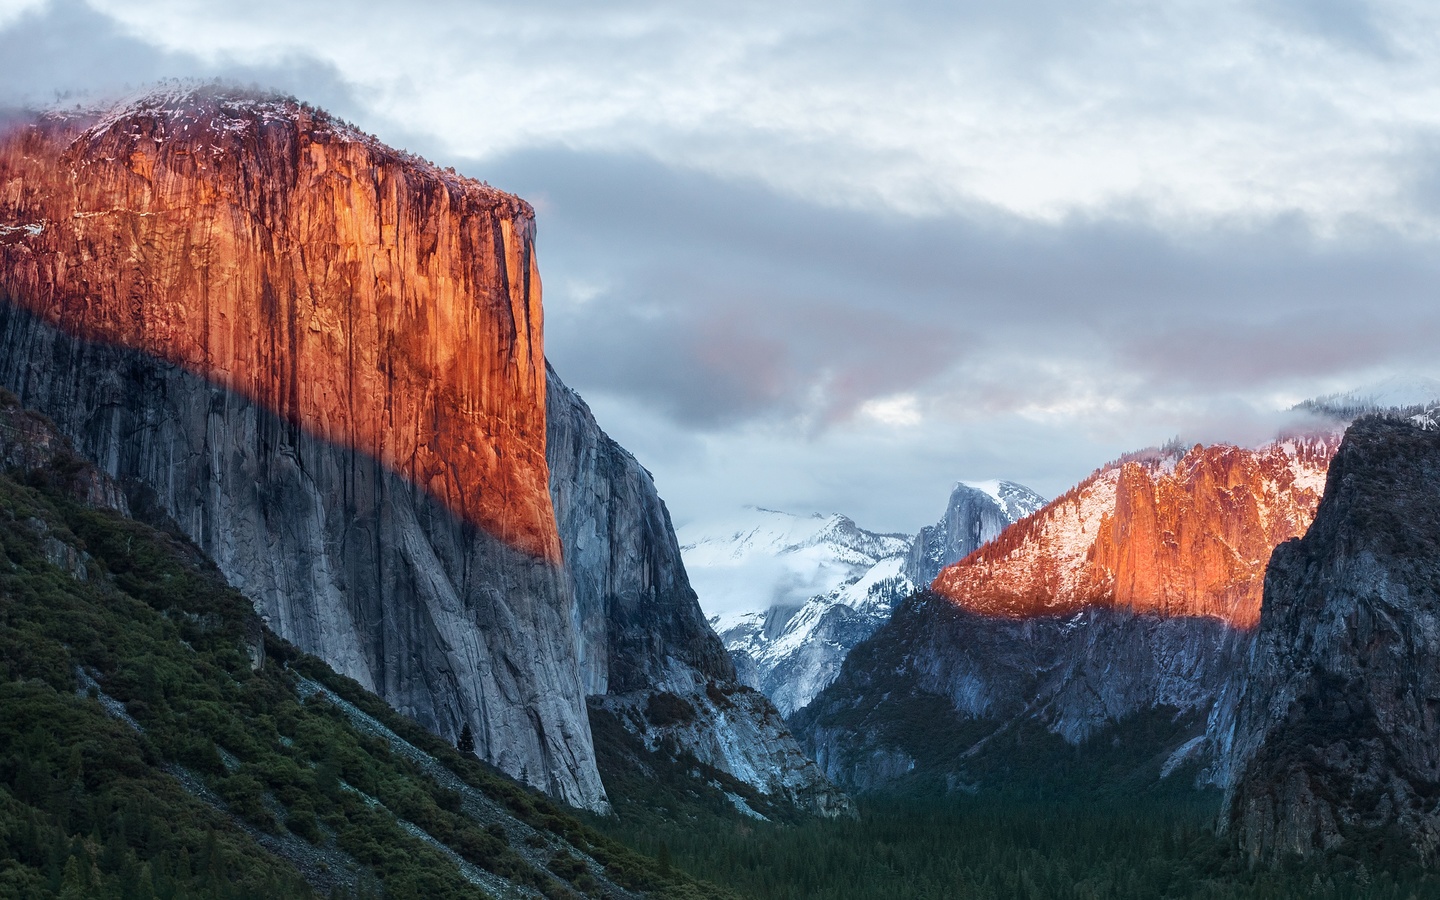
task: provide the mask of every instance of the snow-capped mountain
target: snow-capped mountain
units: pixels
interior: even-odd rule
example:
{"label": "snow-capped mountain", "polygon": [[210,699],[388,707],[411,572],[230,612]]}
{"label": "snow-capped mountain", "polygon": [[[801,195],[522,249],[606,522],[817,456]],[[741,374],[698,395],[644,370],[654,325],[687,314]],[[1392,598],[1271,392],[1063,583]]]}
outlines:
{"label": "snow-capped mountain", "polygon": [[964,558],[999,535],[1005,527],[1041,509],[1046,503],[1045,499],[1025,486],[1006,481],[957,483],[952,491],[945,515],[934,525],[923,528],[914,541],[906,560],[905,575],[918,587],[928,586],[945,566]]}
{"label": "snow-capped mountain", "polygon": [[706,611],[719,632],[770,609],[796,611],[811,598],[829,593],[857,580],[882,559],[905,554],[911,544],[909,535],[877,534],[861,528],[845,515],[804,516],[749,506],[736,515],[723,521],[687,525],[677,530],[687,571]]}
{"label": "snow-capped mountain", "polygon": [[1022,486],[1007,481],[956,485],[941,521],[923,529],[917,537],[869,532],[842,515],[804,517],[752,507],[734,519],[711,525],[691,525],[678,530],[686,567],[712,624],[731,653],[742,680],[765,693],[786,716],[803,707],[835,679],[848,652],[887,621],[897,604],[933,578],[944,565],[959,560],[996,536],[1006,525],[1044,505],[1044,500]]}

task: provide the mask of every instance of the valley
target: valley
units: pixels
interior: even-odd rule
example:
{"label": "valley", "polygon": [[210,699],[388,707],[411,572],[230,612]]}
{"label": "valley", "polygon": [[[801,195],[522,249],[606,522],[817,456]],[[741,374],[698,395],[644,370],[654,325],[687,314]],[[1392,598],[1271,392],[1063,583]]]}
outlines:
{"label": "valley", "polygon": [[616,440],[547,359],[535,206],[397,148],[293,96],[204,84],[7,119],[0,133],[0,855],[0,897],[755,897],[1440,897],[1440,728],[1435,715],[1440,613],[1440,433],[1431,417],[1440,382],[1396,379],[1299,403],[1263,442],[1176,442],[1120,455],[1049,500],[1014,480],[954,481],[939,517],[909,533],[870,531],[845,514],[798,515],[754,506],[676,527],[651,470]]}

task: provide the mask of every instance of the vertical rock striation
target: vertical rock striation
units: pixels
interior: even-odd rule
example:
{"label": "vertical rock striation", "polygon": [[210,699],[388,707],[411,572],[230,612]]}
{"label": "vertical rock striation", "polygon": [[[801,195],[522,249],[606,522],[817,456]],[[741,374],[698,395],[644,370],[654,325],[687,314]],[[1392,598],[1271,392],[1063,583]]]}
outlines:
{"label": "vertical rock striation", "polygon": [[152,95],[100,114],[49,114],[12,129],[0,145],[0,223],[0,290],[14,303],[74,337],[135,350],[199,375],[327,441],[366,453],[424,490],[458,517],[529,553],[558,561],[558,543],[546,485],[541,295],[533,248],[533,211],[520,199],[399,153],[322,113],[289,101],[205,91]]}
{"label": "vertical rock striation", "polygon": [[283,637],[320,656],[435,732],[453,738],[468,721],[481,756],[572,805],[604,806],[580,683],[573,596],[562,568],[545,463],[545,378],[531,211],[522,201],[402,154],[295,101],[204,91],[154,95],[102,112],[41,116],[6,133],[0,150],[0,383],[55,420],[77,449],[123,486],[133,511],[169,519],[207,553]]}
{"label": "vertical rock striation", "polygon": [[581,398],[562,383],[552,370],[548,376],[548,443],[552,493],[566,565],[576,600],[575,622],[583,684],[596,714],[612,715],[652,753],[674,748],[765,793],[821,815],[848,812],[850,801],[830,785],[801,750],[769,700],[737,683],[734,667],[721,642],[706,622],[688,578],[669,515],[648,471],[602,431]]}
{"label": "vertical rock striation", "polygon": [[1099,471],[971,557],[939,573],[933,589],[973,612],[999,616],[1066,615],[1092,606],[1110,606],[1167,616],[1210,616],[1244,629],[1258,622],[1264,569],[1274,546],[1306,531],[1320,499],[1329,458],[1338,442],[1332,437],[1279,441],[1254,451],[1229,445],[1198,446],[1182,454],[1152,452],[1137,454]]}
{"label": "vertical rock striation", "polygon": [[1327,849],[1366,829],[1388,829],[1429,859],[1440,849],[1440,569],[1440,435],[1400,420],[1367,418],[1350,427],[1330,469],[1325,494],[1308,534],[1278,547],[1271,560],[1255,647],[1241,681],[1237,681],[1233,715],[1222,716],[1214,729],[1225,752],[1227,792],[1223,821],[1255,859]]}
{"label": "vertical rock striation", "polygon": [[973,485],[962,482],[955,485],[949,498],[945,513],[935,525],[923,527],[914,540],[905,562],[905,575],[912,585],[922,587],[930,585],[944,568],[963,559],[997,537],[1009,526],[1045,507],[1046,501],[1027,487],[1007,480],[989,484]]}

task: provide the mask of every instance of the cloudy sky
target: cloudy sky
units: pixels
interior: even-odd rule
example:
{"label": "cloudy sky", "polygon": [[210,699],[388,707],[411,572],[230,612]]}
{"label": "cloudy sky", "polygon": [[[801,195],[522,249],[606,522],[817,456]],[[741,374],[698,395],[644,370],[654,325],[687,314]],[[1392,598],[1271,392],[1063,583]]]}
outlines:
{"label": "cloudy sky", "polygon": [[1171,439],[1259,441],[1275,433],[1278,408],[1398,373],[1435,373],[1440,316],[1440,5],[1342,0],[937,2],[689,3],[451,3],[0,0],[0,106],[52,101],[75,91],[116,91],[164,77],[226,77],[278,88],[325,106],[384,139],[526,197],[538,208],[549,358],[610,431],[651,469],[678,523],[715,517],[747,503],[802,512],[844,511],[871,529],[909,531],[938,518],[953,480],[1011,478],[1052,496],[1119,452]]}

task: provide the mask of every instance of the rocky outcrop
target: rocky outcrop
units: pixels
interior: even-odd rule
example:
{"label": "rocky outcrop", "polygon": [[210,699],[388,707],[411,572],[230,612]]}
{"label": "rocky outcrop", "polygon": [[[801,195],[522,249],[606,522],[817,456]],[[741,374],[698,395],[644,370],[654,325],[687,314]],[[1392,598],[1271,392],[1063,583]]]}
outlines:
{"label": "rocky outcrop", "polygon": [[603,432],[582,400],[551,371],[548,380],[548,449],[552,492],[567,572],[573,584],[582,681],[594,712],[614,716],[649,753],[683,754],[768,794],[819,815],[848,813],[850,800],[828,783],[798,745],[770,701],[739,684],[729,656],[705,620],[687,575],[669,515],[648,471]]}
{"label": "rocky outcrop", "polygon": [[[1096,607],[1065,617],[995,617],[976,614],[925,591],[904,603],[882,630],[852,653],[840,678],[790,723],[830,779],[856,790],[872,790],[914,771],[955,776],[966,769],[965,760],[979,752],[993,737],[1028,721],[1076,746],[1132,716],[1159,709],[1194,726],[1154,752],[1176,755],[1176,764],[1199,747],[1205,718],[1249,644],[1245,634],[1211,618],[1170,618]],[[916,709],[931,709],[924,726],[910,720]],[[946,713],[937,716],[925,699],[938,702]]]}
{"label": "rocky outcrop", "polygon": [[1210,616],[1244,629],[1258,622],[1264,570],[1273,547],[1305,532],[1314,514],[1337,438],[1321,436],[1277,442],[1254,451],[1222,444],[1176,453],[1152,451],[1128,457],[1099,471],[971,557],[939,573],[933,589],[972,612],[995,616],[1067,615],[1089,607],[1108,606],[1167,616]]}
{"label": "rocky outcrop", "polygon": [[1440,548],[1440,434],[1400,420],[1368,418],[1352,425],[1330,468],[1325,496],[1306,536],[1279,546],[1271,558],[1255,648],[1237,688],[1233,716],[1220,716],[1213,731],[1225,754],[1229,787],[1222,821],[1255,859],[1328,849],[1363,831],[1383,830],[1430,859],[1440,847]]}
{"label": "rocky outcrop", "polygon": [[6,133],[0,154],[0,383],[55,420],[80,453],[121,484],[132,512],[170,520],[208,554],[282,636],[320,657],[443,737],[470,723],[480,756],[575,806],[604,806],[581,687],[574,600],[560,558],[545,464],[544,370],[531,212],[522,201],[399,153],[295,101],[209,91],[152,96],[110,111],[43,116]]}
{"label": "rocky outcrop", "polygon": [[905,562],[905,575],[913,585],[926,586],[931,584],[943,568],[961,560],[996,538],[1012,524],[1044,507],[1046,501],[1028,487],[1007,481],[974,485],[962,482],[954,486],[943,517],[934,525],[922,528],[914,540]]}

